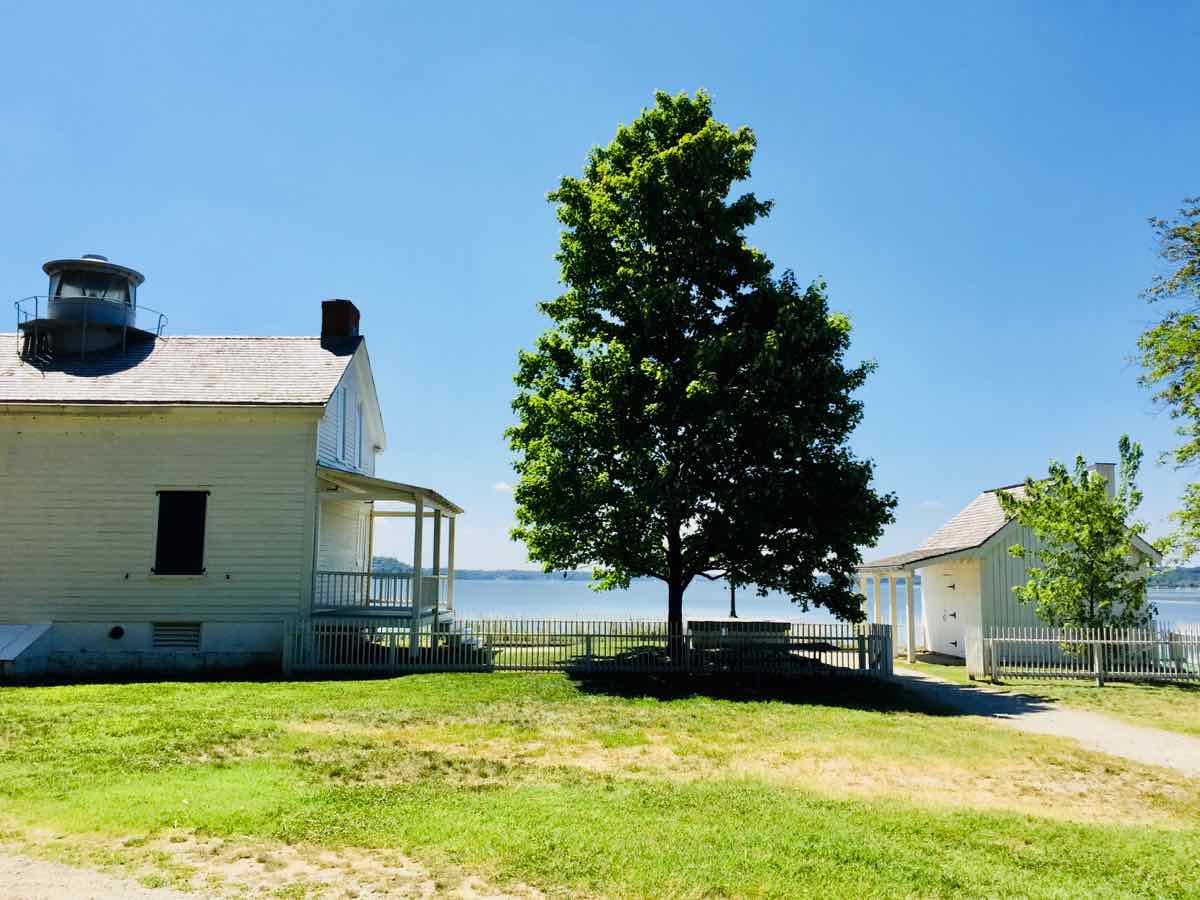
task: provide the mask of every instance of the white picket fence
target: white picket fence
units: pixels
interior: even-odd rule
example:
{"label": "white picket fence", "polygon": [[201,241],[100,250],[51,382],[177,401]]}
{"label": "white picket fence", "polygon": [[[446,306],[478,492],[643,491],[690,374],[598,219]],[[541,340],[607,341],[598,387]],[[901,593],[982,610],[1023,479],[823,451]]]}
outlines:
{"label": "white picket fence", "polygon": [[1065,629],[1045,627],[1011,627],[978,629],[966,639],[969,674],[1000,681],[1010,679],[1088,679],[1102,685],[1107,681],[1157,681],[1200,682],[1200,626],[1172,627],[1162,625],[1148,628]]}
{"label": "white picket fence", "polygon": [[672,637],[663,621],[464,619],[413,621],[406,617],[337,615],[294,620],[285,629],[283,668],[289,672],[362,673],[389,674],[410,671],[564,671],[574,673],[643,673],[803,675],[845,674],[891,676],[893,656],[892,627],[880,624],[772,623],[689,623],[683,634]]}

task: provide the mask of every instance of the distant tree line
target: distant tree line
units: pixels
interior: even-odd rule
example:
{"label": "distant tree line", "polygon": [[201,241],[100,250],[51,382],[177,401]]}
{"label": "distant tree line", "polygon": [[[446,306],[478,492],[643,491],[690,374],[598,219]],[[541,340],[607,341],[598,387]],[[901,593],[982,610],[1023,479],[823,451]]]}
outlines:
{"label": "distant tree line", "polygon": [[1200,567],[1176,567],[1178,568],[1167,569],[1155,574],[1150,581],[1149,586],[1154,589],[1200,588]]}
{"label": "distant tree line", "polygon": [[[554,572],[548,573],[536,570],[506,569],[484,570],[455,568],[455,580],[497,580],[540,581],[549,580],[590,581],[593,574],[589,571]],[[372,571],[378,573],[411,573],[413,569],[412,565],[390,556],[373,556],[372,561]],[[424,567],[423,574],[432,576],[433,572],[431,567]],[[443,567],[440,574],[446,574],[447,570]]]}

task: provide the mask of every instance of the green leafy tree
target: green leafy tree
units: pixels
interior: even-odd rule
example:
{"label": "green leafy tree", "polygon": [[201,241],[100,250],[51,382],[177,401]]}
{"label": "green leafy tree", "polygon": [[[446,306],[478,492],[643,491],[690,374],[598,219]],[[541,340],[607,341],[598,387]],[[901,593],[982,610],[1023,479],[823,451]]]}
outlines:
{"label": "green leafy tree", "polygon": [[[1144,370],[1140,382],[1153,389],[1155,399],[1165,406],[1178,424],[1177,431],[1183,442],[1163,457],[1181,467],[1193,465],[1200,461],[1200,196],[1186,199],[1176,220],[1152,218],[1150,222],[1158,240],[1160,256],[1169,264],[1170,272],[1156,276],[1144,295],[1149,302],[1163,305],[1163,317],[1139,337],[1139,361]],[[1177,526],[1175,532],[1159,544],[1163,550],[1176,552],[1181,561],[1193,556],[1200,547],[1200,483],[1191,483],[1185,490],[1180,509],[1173,515]]]}
{"label": "green leafy tree", "polygon": [[[1151,573],[1147,561],[1131,553],[1131,544],[1145,529],[1145,524],[1132,520],[1142,496],[1135,483],[1143,455],[1141,446],[1123,435],[1119,443],[1120,458],[1118,484],[1111,498],[1105,477],[1089,471],[1082,457],[1076,459],[1073,475],[1063,464],[1052,460],[1048,480],[1026,480],[1023,495],[1001,491],[998,496],[1005,513],[1033,531],[1041,541],[1035,565],[1028,569],[1029,581],[1013,590],[1022,602],[1034,604],[1040,618],[1057,627],[1129,627],[1144,624],[1154,611],[1146,602],[1146,582]],[[1009,552],[1018,559],[1026,557],[1025,547],[1016,543]]]}
{"label": "green leafy tree", "polygon": [[845,444],[863,413],[854,395],[873,367],[845,365],[850,322],[829,310],[823,282],[802,289],[790,273],[775,279],[769,259],[745,241],[744,230],[771,210],[751,192],[729,199],[733,185],[748,178],[756,140],[750,128],[733,129],[713,119],[708,95],[656,95],[655,104],[589,156],[582,177],[565,177],[549,196],[564,227],[557,256],[566,292],[538,307],[554,321],[532,351],[519,354],[515,425],[506,432],[515,453],[517,524],[511,533],[547,571],[592,565],[598,589],[625,587],[633,577],[652,576],[666,582],[669,629],[681,632],[684,591],[698,577],[730,577],[739,584],[783,591],[804,608],[818,604],[851,621],[863,618],[853,582],[860,546],[873,544],[890,518],[896,499],[872,490],[872,463],[855,458]]}

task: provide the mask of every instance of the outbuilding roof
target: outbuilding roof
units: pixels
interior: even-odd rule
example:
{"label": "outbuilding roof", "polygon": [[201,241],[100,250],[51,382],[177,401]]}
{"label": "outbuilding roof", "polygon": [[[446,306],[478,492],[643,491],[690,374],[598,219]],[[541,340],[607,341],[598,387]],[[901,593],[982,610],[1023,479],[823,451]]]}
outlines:
{"label": "outbuilding roof", "polygon": [[362,341],[361,337],[330,339],[315,337],[174,336],[131,342],[124,348],[91,353],[81,358],[73,354],[46,363],[25,361],[18,356],[20,334],[0,334],[0,404],[262,405],[273,406],[325,406]]}
{"label": "outbuilding roof", "polygon": [[964,508],[927,538],[917,549],[901,554],[869,560],[860,565],[859,569],[889,569],[909,566],[914,563],[969,549],[979,547],[1006,525],[1008,520],[999,502],[998,495],[1001,491],[1018,496],[1024,496],[1024,485],[1010,485],[980,493]]}
{"label": "outbuilding roof", "polygon": [[[1000,504],[998,495],[1002,492],[1018,497],[1025,497],[1025,485],[1021,483],[992,489],[979,494],[957,514],[934,532],[915,550],[900,554],[866,561],[858,566],[859,570],[889,570],[918,567],[916,563],[925,563],[950,554],[979,548],[1003,528],[1009,521]],[[1141,536],[1135,535],[1132,540],[1132,546],[1158,564],[1162,561],[1162,554]]]}

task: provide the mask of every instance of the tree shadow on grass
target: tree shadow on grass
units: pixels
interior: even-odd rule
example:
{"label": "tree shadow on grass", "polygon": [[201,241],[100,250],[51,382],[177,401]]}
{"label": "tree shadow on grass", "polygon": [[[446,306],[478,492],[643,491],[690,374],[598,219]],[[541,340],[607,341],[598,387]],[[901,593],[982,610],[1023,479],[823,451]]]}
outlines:
{"label": "tree shadow on grass", "polygon": [[912,712],[933,715],[958,715],[952,707],[933,702],[891,680],[859,677],[817,676],[793,678],[750,677],[724,674],[702,675],[664,675],[574,674],[571,680],[582,693],[633,699],[651,699],[665,702],[698,698],[738,702],[775,702],[799,705],[826,706],[881,712]]}

